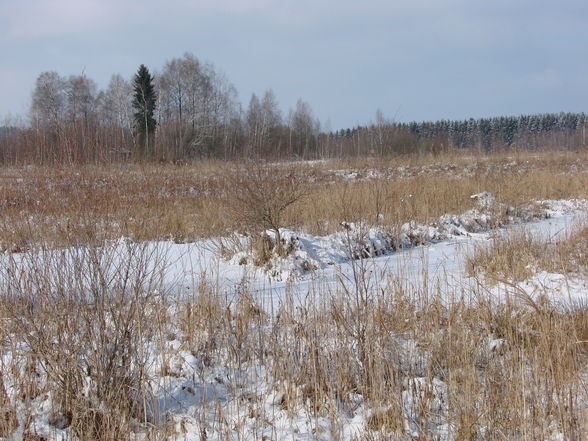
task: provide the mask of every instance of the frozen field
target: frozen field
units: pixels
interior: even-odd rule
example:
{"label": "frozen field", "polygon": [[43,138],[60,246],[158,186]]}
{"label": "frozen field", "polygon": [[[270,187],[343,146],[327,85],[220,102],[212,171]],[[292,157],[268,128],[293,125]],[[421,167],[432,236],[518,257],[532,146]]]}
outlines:
{"label": "frozen field", "polygon": [[[250,264],[254,257],[245,237],[232,238],[233,252],[220,256],[220,240],[204,240],[187,244],[168,242],[135,243],[124,238],[98,250],[82,247],[3,255],[2,285],[5,291],[47,292],[41,303],[61,300],[60,291],[87,290],[95,303],[104,298],[92,291],[104,283],[130,292],[116,301],[141,302],[141,308],[160,308],[143,319],[160,321],[156,331],[135,341],[135,360],[114,357],[109,376],[125,365],[134,373],[138,365],[144,382],[134,399],[141,407],[129,426],[134,439],[221,440],[246,440],[465,439],[462,406],[474,406],[480,414],[472,424],[470,436],[493,437],[499,430],[499,415],[485,415],[494,398],[485,391],[472,404],[467,395],[485,388],[467,383],[475,379],[485,385],[492,370],[511,362],[509,334],[490,327],[470,335],[461,328],[455,339],[471,340],[463,350],[474,351],[476,363],[485,363],[461,384],[451,369],[431,363],[435,345],[443,351],[443,340],[433,343],[428,339],[448,332],[446,323],[437,329],[431,323],[449,314],[476,314],[480,307],[497,314],[505,306],[522,315],[538,304],[556,314],[584,314],[588,291],[585,276],[537,270],[527,281],[491,281],[467,271],[467,257],[503,238],[523,233],[540,242],[554,244],[569,237],[586,224],[584,200],[542,201],[532,214],[514,212],[497,226],[492,212],[508,210],[487,194],[480,194],[478,208],[460,215],[446,215],[430,225],[406,224],[398,231],[346,223],[338,233],[322,237],[285,230],[279,231],[288,255],[273,258],[262,267]],[[29,372],[29,352],[56,342],[56,329],[45,323],[33,323],[6,335],[1,371],[21,370],[21,376],[3,375],[2,389],[17,410],[9,439],[24,439],[32,433],[49,440],[73,439],[75,415],[58,410],[58,394],[48,386],[56,374],[50,360]],[[569,439],[570,429],[582,434],[588,407],[584,371],[556,386],[568,391],[566,397],[544,395],[543,386],[530,384],[523,396],[549,413],[540,403],[546,400],[557,409],[562,399],[574,401],[574,424],[566,414],[548,419],[539,427],[523,402],[516,410],[522,420],[510,429],[513,437],[525,430],[534,432],[534,439]],[[104,328],[86,334],[115,340],[102,346],[76,337],[64,338],[74,346],[59,356],[75,356],[84,370],[76,372],[80,395],[100,411],[106,399],[91,390],[99,385],[92,375],[93,354],[110,347],[120,335],[116,323],[127,317],[119,311],[92,309],[88,311],[105,321]],[[532,359],[519,369],[521,385],[534,382]],[[392,323],[389,330],[379,329],[382,311],[407,323]],[[398,376],[392,383],[361,383],[373,374]],[[39,393],[22,396],[22,382],[33,382]],[[58,315],[54,305],[43,305],[38,310]],[[439,307],[431,322],[420,317]],[[127,304],[119,303],[122,312],[136,314]],[[135,296],[134,292],[149,291],[148,297]],[[59,322],[59,317],[45,316],[44,320]],[[421,328],[411,321],[428,323]],[[431,325],[431,337],[423,332]],[[86,326],[94,327],[91,315]]]}

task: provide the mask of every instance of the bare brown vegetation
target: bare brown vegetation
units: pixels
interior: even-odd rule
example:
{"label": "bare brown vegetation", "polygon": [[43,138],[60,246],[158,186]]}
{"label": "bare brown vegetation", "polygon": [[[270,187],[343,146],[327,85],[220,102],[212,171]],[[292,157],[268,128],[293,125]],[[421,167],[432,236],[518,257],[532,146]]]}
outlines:
{"label": "bare brown vegetation", "polygon": [[[342,221],[360,220],[397,226],[410,220],[429,221],[447,212],[458,213],[473,206],[470,194],[485,190],[517,208],[535,199],[587,197],[588,181],[586,154],[564,153],[515,157],[446,158],[443,162],[405,158],[396,162],[323,163],[296,170],[303,182],[294,180],[291,164],[267,165],[259,182],[232,164],[207,163],[195,166],[137,167],[5,168],[1,177],[2,224],[0,231],[5,260],[0,270],[0,341],[3,353],[0,365],[0,437],[10,438],[18,428],[21,439],[45,439],[35,426],[41,403],[50,403],[48,423],[55,431],[85,441],[130,439],[135,436],[148,440],[175,439],[197,434],[200,439],[280,439],[278,419],[303,418],[310,437],[328,433],[333,439],[381,440],[490,439],[542,440],[561,435],[566,440],[580,441],[588,438],[587,409],[588,315],[585,305],[565,312],[545,302],[501,304],[484,290],[468,292],[469,302],[447,302],[436,289],[422,285],[410,291],[391,278],[382,289],[372,290],[369,259],[353,262],[353,283],[306,292],[294,301],[295,294],[287,289],[283,303],[267,305],[243,280],[233,296],[226,296],[215,282],[215,274],[196,274],[189,294],[169,296],[159,281],[167,262],[157,245],[140,240],[167,239],[186,241],[244,228],[251,233],[282,226],[302,227],[312,232],[330,232]],[[558,243],[540,243],[526,235],[508,236],[473,256],[469,265],[499,279],[523,280],[531,275],[528,268],[541,267],[578,274],[586,270],[588,232],[586,228]],[[276,190],[279,215],[269,223],[256,193],[260,185],[281,184]],[[181,381],[181,393],[199,403],[183,415],[172,398],[174,381]],[[351,435],[342,432],[353,417],[362,417],[366,424]],[[115,247],[94,247],[122,236],[132,237],[138,241],[119,241]],[[242,210],[251,205],[254,214],[244,220]],[[546,260],[545,246],[558,257]],[[271,193],[260,201],[273,201]],[[234,180],[244,180],[236,190]]]}
{"label": "bare brown vegetation", "polygon": [[[267,413],[267,394],[271,393],[277,409],[294,417],[303,413],[314,430],[329,430],[336,440],[342,438],[341,412],[352,415],[364,408],[367,426],[355,436],[364,439],[435,439],[447,432],[455,439],[546,439],[560,432],[568,440],[583,440],[588,434],[585,417],[587,348],[588,328],[585,309],[565,314],[547,305],[500,305],[479,292],[474,303],[445,305],[432,291],[423,302],[391,281],[384,293],[366,293],[358,298],[347,290],[319,294],[299,307],[283,304],[278,314],[267,314],[265,306],[244,288],[233,306],[204,280],[189,296],[170,304],[153,295],[155,285],[136,286],[142,276],[133,279],[127,294],[114,284],[111,290],[89,282],[93,297],[85,299],[75,272],[61,261],[59,267],[48,267],[33,280],[12,281],[18,285],[4,286],[0,312],[6,324],[2,337],[10,343],[11,364],[3,367],[11,375],[12,399],[4,398],[5,410],[22,397],[34,400],[49,392],[53,398],[52,424],[88,441],[126,439],[133,432],[144,433],[148,440],[185,435],[189,429],[173,422],[182,417],[150,395],[156,383],[184,378],[186,391],[217,386],[224,389],[233,403],[244,403],[244,416],[233,424],[223,416],[225,397],[202,402],[194,419],[199,431],[224,438],[247,436],[272,424],[272,415]],[[43,287],[64,271],[63,276],[73,276],[73,286],[66,285],[68,296],[56,296]],[[96,262],[76,255],[75,265],[99,277],[107,267],[103,258]],[[145,344],[150,341],[160,361],[147,370]],[[182,353],[202,361],[188,370],[175,362]],[[235,379],[217,377],[227,366],[235,372]],[[35,435],[32,414],[25,429]],[[25,360],[26,371],[21,373],[17,360]],[[180,346],[168,345],[170,339],[180,342]],[[72,319],[72,301],[78,314]],[[32,306],[33,295],[42,297]],[[4,425],[5,434],[14,426]],[[257,384],[270,384],[270,390]]]}
{"label": "bare brown vegetation", "polygon": [[[23,254],[22,260],[5,262],[1,271],[2,285],[2,316],[9,341],[13,346],[14,363],[23,360],[26,368],[18,374],[20,368],[16,363],[11,367],[18,377],[17,388],[19,395],[31,401],[45,393],[50,393],[54,407],[50,420],[61,429],[71,427],[72,433],[83,439],[118,440],[130,431],[131,417],[143,420],[146,413],[145,405],[148,392],[146,372],[147,361],[146,344],[156,339],[157,329],[153,320],[159,313],[157,292],[162,261],[156,250],[134,244],[120,248],[71,248],[61,251]],[[18,349],[19,344],[28,348],[23,353]]]}
{"label": "bare brown vegetation", "polygon": [[[324,234],[339,229],[340,222],[364,221],[398,226],[407,221],[429,222],[446,213],[460,213],[474,206],[469,196],[480,191],[491,191],[499,201],[518,207],[536,199],[583,198],[588,194],[588,161],[584,153],[546,153],[511,157],[498,156],[465,158],[402,158],[388,162],[367,162],[351,163],[329,162],[307,165],[268,165],[266,184],[260,183],[258,178],[242,173],[243,169],[230,163],[208,162],[192,166],[128,166],[46,168],[42,167],[4,168],[0,170],[0,201],[2,212],[0,223],[0,244],[3,249],[19,251],[41,242],[57,246],[75,243],[97,243],[123,236],[138,240],[171,239],[177,241],[191,241],[197,238],[223,235],[251,224],[251,217],[243,218],[257,203],[259,216],[259,196],[268,192],[262,199],[275,199],[274,209],[279,208],[279,223],[256,220],[257,227],[274,228],[271,223],[290,228],[302,227],[311,233]],[[286,182],[295,175],[296,185],[290,185],[289,196],[295,195],[296,204],[280,206],[289,197],[276,193],[275,181]]]}
{"label": "bare brown vegetation", "polygon": [[505,281],[519,282],[529,279],[540,270],[549,271],[554,273],[573,274],[584,276],[588,268],[588,227],[578,227],[578,231],[562,239],[554,240],[535,238],[523,231],[496,237],[490,246],[478,246],[473,254],[468,258],[467,267],[469,274],[473,276],[483,275],[491,282]]}

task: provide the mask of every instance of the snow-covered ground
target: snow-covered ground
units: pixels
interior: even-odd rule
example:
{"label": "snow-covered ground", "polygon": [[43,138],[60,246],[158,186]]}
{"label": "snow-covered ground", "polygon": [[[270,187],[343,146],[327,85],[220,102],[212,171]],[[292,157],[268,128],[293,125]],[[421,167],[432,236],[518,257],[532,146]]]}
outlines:
{"label": "snow-covered ground", "polygon": [[[203,240],[192,243],[156,242],[139,246],[127,239],[121,239],[111,244],[110,259],[125,261],[140,253],[141,258],[147,258],[153,267],[162,267],[163,287],[169,295],[188,293],[199,286],[201,279],[211,281],[227,296],[237,295],[246,283],[249,293],[259,296],[256,300],[265,305],[279,305],[283,300],[285,290],[300,296],[325,289],[333,290],[342,284],[350,287],[356,283],[359,276],[377,290],[389,283],[404,284],[409,292],[421,292],[426,287],[430,292],[440,289],[446,292],[449,300],[451,295],[462,291],[471,291],[464,270],[464,263],[468,252],[498,236],[521,230],[538,239],[556,240],[570,234],[586,217],[587,202],[578,200],[552,201],[541,201],[529,212],[498,218],[492,213],[496,206],[490,194],[481,194],[480,208],[458,215],[445,215],[430,226],[407,222],[397,231],[385,226],[378,227],[350,224],[342,224],[342,231],[326,236],[316,236],[281,228],[280,234],[285,247],[290,249],[286,257],[275,257],[262,267],[253,265],[253,252],[247,245],[248,238],[241,238],[241,249],[228,258],[219,254],[218,240]],[[0,258],[4,267],[25,268],[34,264],[49,268],[61,264],[63,258],[71,259],[84,253],[79,248],[68,250],[37,250],[22,255],[5,253]],[[499,206],[502,211],[509,211],[511,207]],[[271,240],[275,233],[268,231]]]}
{"label": "snow-covered ground", "polygon": [[[482,279],[469,277],[465,270],[465,259],[475,248],[491,242],[496,236],[510,234],[517,228],[532,236],[549,240],[566,237],[586,219],[586,201],[542,201],[526,214],[497,203],[489,194],[474,195],[479,201],[478,209],[458,215],[447,215],[430,225],[405,224],[398,231],[380,227],[344,224],[341,231],[330,236],[318,237],[283,229],[280,234],[289,253],[285,257],[273,258],[264,268],[252,265],[252,252],[245,246],[228,258],[218,255],[218,241],[210,240],[186,244],[164,242],[148,244],[141,252],[165,262],[161,286],[165,295],[182,297],[199,288],[203,278],[234,303],[245,289],[255,304],[271,315],[287,303],[303,306],[318,302],[330,293],[362,290],[364,294],[402,287],[407,294],[425,302],[430,295],[446,303],[467,301],[482,291],[494,297],[497,302],[515,300],[521,291],[530,297],[545,296],[564,309],[588,303],[588,287],[584,278],[540,272],[531,279],[517,284],[484,285]],[[312,413],[303,407],[293,411],[284,406],[286,384],[276,385],[264,366],[246,361],[238,368],[219,365],[208,366],[177,339],[171,337],[163,347],[153,348],[149,374],[153,379],[153,402],[148,406],[149,420],[155,423],[165,420],[175,434],[169,439],[182,440],[270,440],[350,440],[364,432],[368,420],[379,412],[389,410],[368,408],[362,396],[348,399],[343,407],[329,417]],[[447,385],[439,378],[428,379],[417,373],[407,383],[402,394],[402,411],[405,433],[417,439],[422,430],[416,422],[426,396],[429,411],[433,416],[429,435],[443,441],[455,439],[455,434],[444,418],[447,411]],[[43,394],[31,401],[18,403],[19,413],[25,414],[24,405],[32,409],[34,431],[52,440],[71,439],[68,431],[51,422],[51,394]],[[3,254],[1,263],[12,271],[26,271],[31,262],[47,261],[46,268],[59,264],[63,251],[37,251],[37,257]],[[121,240],[111,245],[115,258],[125,260],[135,247],[128,240]],[[486,351],[493,352],[503,343],[500,339],[489,339]],[[414,351],[409,340],[401,344],[409,358]],[[23,420],[14,435],[16,439],[22,439]],[[223,420],[223,429],[216,430],[210,422]],[[162,374],[162,354],[166,354],[166,375]],[[136,438],[141,440],[145,434],[139,431]]]}
{"label": "snow-covered ground", "polygon": [[[587,203],[579,200],[553,201],[541,201],[533,210],[533,215],[525,213],[518,217],[514,214],[499,221],[490,211],[484,210],[491,195],[482,195],[481,208],[459,215],[444,215],[433,225],[405,224],[398,232],[382,227],[366,227],[359,225],[346,224],[340,233],[319,237],[284,229],[280,230],[282,241],[292,251],[285,257],[276,257],[262,268],[252,265],[252,253],[245,248],[228,259],[219,256],[215,251],[217,244],[209,241],[186,244],[158,243],[168,262],[166,285],[174,292],[188,291],[198,286],[199,277],[205,277],[214,281],[228,297],[238,293],[244,283],[259,304],[275,308],[283,301],[286,292],[295,298],[306,299],[314,293],[335,290],[342,285],[354,290],[359,277],[373,289],[385,288],[389,284],[401,284],[410,293],[445,294],[446,301],[461,300],[460,293],[476,292],[475,285],[480,281],[473,281],[465,273],[465,258],[476,247],[490,241],[498,235],[505,235],[521,229],[537,239],[561,240],[585,220]],[[586,293],[570,292],[569,296],[562,296],[560,288],[555,300],[581,300]],[[496,228],[501,221],[504,226]],[[494,288],[499,295],[500,289]]]}

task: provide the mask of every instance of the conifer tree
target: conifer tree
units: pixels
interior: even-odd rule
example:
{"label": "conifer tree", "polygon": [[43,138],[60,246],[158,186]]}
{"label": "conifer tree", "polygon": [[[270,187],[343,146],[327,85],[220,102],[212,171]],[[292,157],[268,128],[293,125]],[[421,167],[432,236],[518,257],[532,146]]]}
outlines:
{"label": "conifer tree", "polygon": [[135,130],[137,135],[141,152],[145,156],[149,156],[150,151],[153,143],[153,137],[156,126],[156,121],[154,117],[156,102],[156,94],[153,82],[153,77],[145,65],[141,64],[133,80],[133,97],[132,104],[134,111]]}

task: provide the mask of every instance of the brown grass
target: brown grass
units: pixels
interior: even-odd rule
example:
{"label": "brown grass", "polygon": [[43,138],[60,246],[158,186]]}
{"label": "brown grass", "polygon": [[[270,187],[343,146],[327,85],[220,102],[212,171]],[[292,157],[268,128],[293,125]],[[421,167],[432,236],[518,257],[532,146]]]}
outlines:
{"label": "brown grass", "polygon": [[[392,283],[382,292],[341,290],[317,293],[300,307],[286,302],[271,315],[244,284],[234,300],[227,299],[203,279],[190,295],[163,303],[151,290],[131,289],[129,296],[120,297],[117,290],[94,289],[93,302],[85,303],[69,284],[69,296],[59,296],[20,279],[21,286],[7,273],[10,284],[2,284],[1,314],[5,321],[4,336],[14,343],[9,348],[15,362],[4,370],[18,386],[15,392],[3,397],[9,409],[26,394],[30,400],[49,392],[54,396],[55,425],[64,420],[72,433],[87,441],[127,439],[132,431],[143,431],[149,439],[164,439],[177,431],[168,419],[149,417],[165,410],[150,407],[149,383],[183,377],[188,391],[227,380],[206,378],[207,369],[225,368],[254,385],[262,379],[271,390],[244,388],[239,382],[227,383],[231,396],[246,404],[246,417],[255,420],[259,430],[273,423],[263,404],[269,391],[276,391],[275,405],[292,416],[306,414],[311,427],[319,416],[331,421],[331,432],[338,433],[338,418],[358,411],[358,396],[368,413],[362,439],[404,439],[407,435],[405,424],[407,417],[420,439],[436,439],[440,425],[448,424],[457,439],[547,439],[556,431],[571,440],[585,439],[588,432],[583,420],[587,389],[586,376],[588,322],[585,308],[566,315],[546,305],[526,306],[500,305],[480,294],[475,302],[445,305],[433,292],[426,303]],[[203,403],[199,420],[201,433],[244,436],[252,426],[224,419],[223,400]],[[53,266],[44,268],[36,283],[77,278],[61,260]],[[162,356],[159,381],[143,367],[147,342]],[[169,362],[179,350],[192,354],[202,363],[187,372]],[[85,260],[78,255],[76,268],[99,274],[107,260]],[[87,374],[95,381],[88,395],[78,391]],[[27,362],[29,374],[17,377],[19,359]],[[171,339],[181,341],[181,349],[172,349],[165,343]],[[406,394],[413,396],[413,405],[406,407]],[[264,371],[248,371],[252,366],[265,367]],[[108,321],[114,313],[125,320]],[[488,344],[501,338],[499,346]],[[64,375],[76,381],[63,382]],[[217,409],[212,418],[209,409]],[[33,297],[38,300],[31,310]]]}
{"label": "brown grass", "polygon": [[475,277],[480,275],[485,276],[488,282],[495,283],[499,281],[520,282],[528,279],[541,270],[557,273],[570,274],[585,276],[588,270],[588,227],[584,226],[562,239],[556,240],[541,240],[533,237],[526,232],[516,232],[512,234],[497,236],[490,246],[484,245],[477,247],[473,254],[469,256],[466,263],[468,274]]}
{"label": "brown grass", "polygon": [[[170,239],[179,242],[226,234],[230,231],[244,230],[242,211],[236,210],[246,198],[236,192],[241,168],[229,163],[209,162],[191,166],[125,166],[54,168],[33,167],[0,169],[0,247],[17,252],[42,243],[55,246],[79,243],[98,243],[123,236],[139,240]],[[280,215],[280,225],[293,228],[301,227],[316,235],[338,230],[340,221],[364,221],[398,226],[410,220],[428,222],[445,213],[458,213],[472,207],[471,194],[483,191],[491,191],[498,200],[516,207],[537,199],[552,199],[588,196],[588,162],[584,153],[525,154],[527,155],[459,158],[451,157],[421,158],[419,162],[411,157],[385,162],[342,163],[332,162],[314,164],[304,169],[306,197],[285,208]],[[293,166],[284,164],[272,166],[276,175],[288,176]],[[346,170],[356,172],[355,178],[347,180],[340,176]]]}

